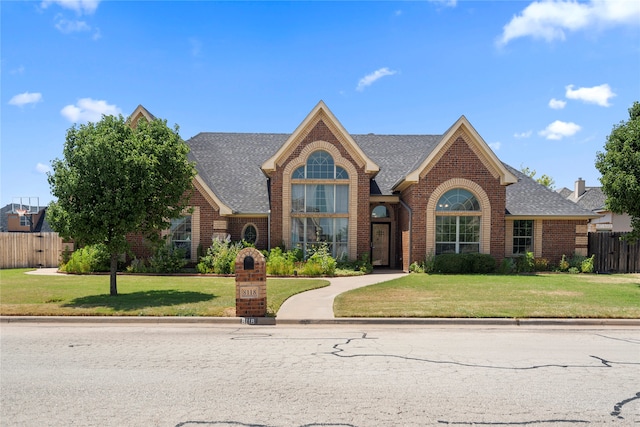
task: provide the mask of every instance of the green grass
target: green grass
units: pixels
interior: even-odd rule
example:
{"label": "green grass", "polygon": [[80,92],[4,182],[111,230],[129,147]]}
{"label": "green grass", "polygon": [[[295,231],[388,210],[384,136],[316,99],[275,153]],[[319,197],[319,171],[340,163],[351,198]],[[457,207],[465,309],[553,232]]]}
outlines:
{"label": "green grass", "polygon": [[640,274],[624,275],[548,274],[510,276],[492,275],[438,275],[412,274],[399,279],[350,291],[338,296],[333,304],[336,317],[422,317],[501,318],[640,318]]}
{"label": "green grass", "polygon": [[[201,276],[142,276],[124,275],[118,276],[118,296],[114,297],[109,296],[109,275],[66,275],[46,276],[25,274],[28,269],[0,270],[0,315],[37,315],[84,316],[94,315],[133,316],[235,316],[235,278],[225,278]],[[267,297],[268,313],[275,314],[285,300],[291,296],[300,292],[328,285],[328,281],[316,279],[267,279]]]}

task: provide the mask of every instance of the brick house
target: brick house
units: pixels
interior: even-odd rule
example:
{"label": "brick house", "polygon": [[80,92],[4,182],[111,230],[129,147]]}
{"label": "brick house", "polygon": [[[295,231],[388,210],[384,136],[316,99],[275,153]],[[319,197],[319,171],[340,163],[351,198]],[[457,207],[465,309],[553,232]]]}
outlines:
{"label": "brick house", "polygon": [[[480,252],[490,254],[498,260],[530,251],[556,264],[563,254],[587,254],[587,222],[597,216],[500,161],[463,115],[442,135],[351,135],[321,100],[292,134],[232,133],[202,132],[187,141],[198,173],[193,182],[192,212],[172,225],[171,238],[175,244],[188,248],[192,260],[196,260],[198,247],[206,249],[216,237],[253,241],[260,250],[282,245],[288,248],[297,247],[305,251],[321,242],[326,243],[336,258],[356,259],[368,253],[374,266],[407,269],[411,263],[439,253]],[[152,117],[142,106],[131,115],[133,124],[141,116]]]}

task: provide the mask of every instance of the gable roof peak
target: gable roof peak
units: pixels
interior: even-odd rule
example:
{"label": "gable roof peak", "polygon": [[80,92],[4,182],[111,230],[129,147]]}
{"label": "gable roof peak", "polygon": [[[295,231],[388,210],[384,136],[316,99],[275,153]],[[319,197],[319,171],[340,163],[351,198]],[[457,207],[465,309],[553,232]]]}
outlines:
{"label": "gable roof peak", "polygon": [[140,103],[133,112],[129,115],[128,119],[132,126],[135,127],[140,118],[144,117],[147,121],[151,122],[157,118],[152,114]]}
{"label": "gable roof peak", "polygon": [[275,154],[264,162],[261,167],[264,172],[268,173],[275,170],[278,162],[285,159],[295,146],[305,135],[311,127],[322,121],[328,126],[333,129],[335,136],[343,142],[348,150],[363,164],[366,172],[376,174],[379,170],[379,166],[370,159],[359,146],[327,106],[321,99]]}
{"label": "gable roof peak", "polygon": [[463,130],[469,137],[468,143],[476,147],[478,153],[487,167],[500,179],[500,183],[506,186],[518,182],[518,178],[502,163],[466,117],[462,114],[459,119],[444,133],[440,141],[437,145],[414,170],[409,173],[400,181],[394,185],[394,190],[402,190],[410,185],[418,182],[421,174],[425,171],[430,169],[440,158],[443,154],[448,144],[459,130]]}

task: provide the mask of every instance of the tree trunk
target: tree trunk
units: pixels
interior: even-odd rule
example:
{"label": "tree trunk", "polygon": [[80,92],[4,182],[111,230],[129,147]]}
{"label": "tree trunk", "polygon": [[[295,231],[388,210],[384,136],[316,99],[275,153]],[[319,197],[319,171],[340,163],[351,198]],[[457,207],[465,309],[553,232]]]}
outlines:
{"label": "tree trunk", "polygon": [[117,253],[112,253],[110,263],[110,296],[117,296],[117,284],[116,280],[117,276],[117,269],[119,254]]}

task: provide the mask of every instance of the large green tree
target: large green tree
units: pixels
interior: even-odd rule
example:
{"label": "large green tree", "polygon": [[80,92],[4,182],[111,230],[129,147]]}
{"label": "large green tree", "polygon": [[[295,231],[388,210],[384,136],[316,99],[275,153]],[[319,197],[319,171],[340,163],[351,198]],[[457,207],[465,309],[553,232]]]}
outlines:
{"label": "large green tree", "polygon": [[598,152],[595,165],[602,175],[600,179],[603,190],[607,198],[606,203],[607,208],[617,214],[628,213],[631,217],[632,232],[629,238],[633,241],[640,238],[640,103],[636,101],[629,110],[629,120],[621,122],[613,127],[612,133],[608,136],[603,152]]}
{"label": "large green tree", "polygon": [[169,228],[171,219],[179,217],[187,206],[195,170],[187,156],[189,149],[179,135],[177,126],[173,129],[168,127],[165,120],[156,119],[150,122],[141,118],[135,127],[121,116],[103,116],[99,122],[72,126],[67,132],[62,159],[55,159],[52,163],[53,172],[47,176],[53,195],[58,200],[51,203],[47,211],[47,218],[52,228],[66,238],[71,238],[81,244],[105,243],[111,255],[110,274],[110,295],[117,295],[116,273],[119,256],[129,248],[126,234],[138,232],[155,241],[159,241],[161,230]]}

